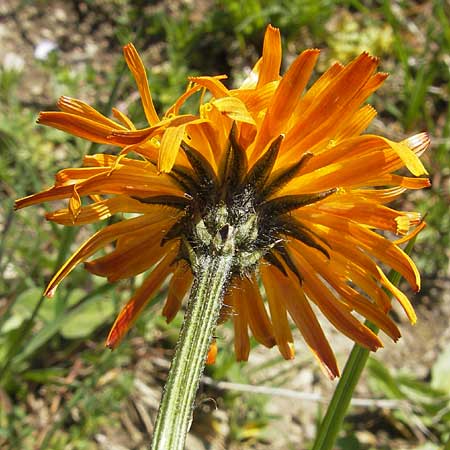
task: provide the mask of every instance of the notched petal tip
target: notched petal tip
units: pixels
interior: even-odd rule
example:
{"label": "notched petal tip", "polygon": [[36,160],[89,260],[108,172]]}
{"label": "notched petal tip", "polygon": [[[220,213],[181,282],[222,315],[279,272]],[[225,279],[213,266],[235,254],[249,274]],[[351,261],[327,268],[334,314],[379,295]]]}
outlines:
{"label": "notched petal tip", "polygon": [[429,147],[431,144],[431,140],[429,134],[426,132],[422,132],[408,138],[403,142],[412,150],[413,150],[416,155],[420,157]]}
{"label": "notched petal tip", "polygon": [[376,56],[371,55],[368,51],[363,51],[360,56],[356,58],[356,60],[363,59],[367,59],[374,63],[378,65],[380,61],[380,58]]}

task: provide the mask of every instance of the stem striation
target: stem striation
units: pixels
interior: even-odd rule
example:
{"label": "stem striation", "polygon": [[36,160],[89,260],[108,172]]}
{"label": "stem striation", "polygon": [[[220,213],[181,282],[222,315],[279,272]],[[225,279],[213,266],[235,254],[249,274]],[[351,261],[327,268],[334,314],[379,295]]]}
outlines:
{"label": "stem striation", "polygon": [[156,450],[182,450],[191,424],[195,398],[205,363],[208,350],[219,315],[223,300],[225,289],[229,279],[234,255],[234,247],[228,241],[220,251],[198,257],[195,266],[194,284],[192,288],[185,317],[176,348],[162,398],[156,422],[151,449]]}

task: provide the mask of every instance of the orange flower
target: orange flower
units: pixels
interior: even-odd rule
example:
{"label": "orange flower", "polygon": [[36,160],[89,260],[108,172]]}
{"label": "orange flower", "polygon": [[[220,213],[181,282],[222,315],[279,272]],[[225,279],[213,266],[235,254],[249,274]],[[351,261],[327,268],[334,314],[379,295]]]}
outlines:
{"label": "orange flower", "polygon": [[[375,72],[379,60],[364,53],[346,66],[336,63],[306,90],[319,51],[314,49],[301,52],[283,76],[279,76],[282,56],[279,30],[269,26],[265,36],[262,56],[241,88],[229,90],[221,82],[222,77],[192,77],[187,89],[161,120],[154,109],[143,64],[131,43],[125,47],[125,58],[137,82],[149,128],[138,130],[122,112],[112,110],[117,122],[105,117],[83,102],[63,97],[58,104],[62,112],[42,112],[38,121],[95,142],[112,144],[121,148],[119,155],[99,154],[85,157],[83,168],[61,170],[52,188],[17,201],[17,208],[51,200],[68,198],[68,207],[46,215],[49,220],[66,225],[80,225],[102,220],[120,212],[132,213],[136,216],[107,226],[87,240],[52,278],[44,294],[51,296],[60,282],[78,263],[85,262],[86,270],[112,281],[150,272],[122,310],[108,335],[107,345],[115,348],[167,277],[172,274],[163,313],[169,322],[176,315],[195,277],[199,256],[216,251],[224,235],[232,236],[234,261],[220,319],[234,321],[236,359],[247,360],[250,349],[250,330],[257,341],[268,347],[276,345],[286,360],[295,356],[289,316],[301,332],[305,341],[332,378],[339,374],[336,360],[311,304],[315,304],[332,325],[351,339],[372,350],[382,347],[381,340],[353,314],[364,316],[395,341],[401,334],[388,314],[392,304],[386,290],[399,302],[412,323],[417,319],[408,298],[388,280],[379,264],[387,265],[399,272],[417,292],[421,278],[412,260],[398,247],[425,226],[418,213],[396,211],[387,205],[407,190],[430,186],[419,157],[429,146],[429,138],[424,132],[398,143],[376,135],[362,134],[376,114],[372,106],[362,104],[383,82],[387,74]],[[187,97],[202,92],[198,114],[179,114]],[[397,241],[390,241],[376,230],[403,236]],[[104,247],[111,250],[107,255],[87,260]],[[415,177],[396,174],[405,166]],[[208,361],[215,359],[215,343]],[[266,294],[261,294],[260,281]]]}

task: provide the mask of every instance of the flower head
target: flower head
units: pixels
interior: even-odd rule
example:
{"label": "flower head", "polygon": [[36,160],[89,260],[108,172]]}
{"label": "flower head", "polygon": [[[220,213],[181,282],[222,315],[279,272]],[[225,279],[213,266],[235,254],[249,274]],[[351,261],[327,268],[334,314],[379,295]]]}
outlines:
{"label": "flower head", "polygon": [[[170,321],[178,312],[195,276],[202,255],[220,251],[225,237],[231,237],[233,257],[232,274],[223,303],[221,319],[234,321],[236,359],[247,360],[250,349],[250,330],[257,341],[268,347],[276,345],[286,360],[294,357],[289,315],[302,334],[304,340],[331,376],[339,374],[334,355],[311,305],[315,304],[332,325],[351,339],[372,350],[382,347],[380,339],[353,314],[364,316],[395,341],[401,334],[388,314],[392,304],[387,291],[400,303],[412,324],[417,319],[408,298],[388,280],[379,264],[396,269],[416,291],[420,288],[420,276],[412,260],[398,247],[424,227],[419,214],[394,210],[387,205],[408,189],[419,189],[430,185],[419,157],[427,148],[430,140],[424,132],[398,143],[373,134],[362,134],[377,113],[370,105],[361,105],[383,82],[387,74],[375,72],[379,60],[364,53],[347,65],[334,64],[307,89],[319,51],[313,48],[300,54],[281,77],[281,47],[279,30],[269,26],[264,39],[263,54],[240,89],[228,90],[218,77],[191,77],[187,89],[161,119],[155,112],[144,67],[131,43],[124,48],[126,61],[136,80],[149,127],[138,130],[124,113],[113,109],[115,120],[109,119],[81,101],[63,97],[58,104],[62,112],[42,112],[38,121],[95,142],[119,146],[118,155],[100,154],[85,157],[83,167],[61,170],[52,188],[17,201],[18,208],[50,200],[68,199],[68,207],[48,214],[47,219],[68,226],[96,222],[122,212],[135,215],[105,227],[85,242],[52,278],[44,293],[49,296],[75,266],[83,261],[87,270],[112,282],[150,271],[118,316],[107,339],[107,345],[115,348],[148,302],[171,274],[163,315]],[[185,99],[200,92],[200,106],[197,114],[180,114]],[[105,256],[89,259],[102,248],[111,250]],[[394,242],[378,231],[402,236]],[[415,177],[397,174],[405,166]]]}

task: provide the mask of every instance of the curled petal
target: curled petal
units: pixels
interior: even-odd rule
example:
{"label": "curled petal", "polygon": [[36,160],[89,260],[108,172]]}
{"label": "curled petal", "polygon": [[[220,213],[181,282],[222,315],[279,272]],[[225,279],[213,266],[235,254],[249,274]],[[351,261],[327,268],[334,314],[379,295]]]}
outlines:
{"label": "curled petal", "polygon": [[147,277],[118,315],[110,331],[105,345],[111,349],[115,349],[137,319],[139,315],[154,295],[171,271],[170,266],[173,261],[174,253],[168,253]]}
{"label": "curled petal", "polygon": [[133,44],[129,43],[123,49],[126,62],[135,79],[141,98],[145,114],[149,124],[152,125],[159,122],[159,118],[154,107],[148,83],[146,71],[141,59]]}

